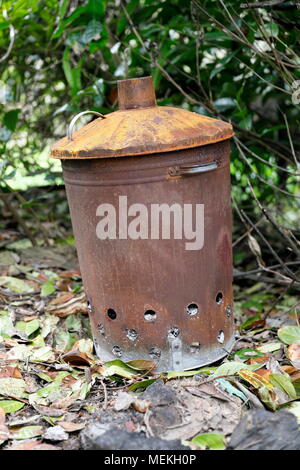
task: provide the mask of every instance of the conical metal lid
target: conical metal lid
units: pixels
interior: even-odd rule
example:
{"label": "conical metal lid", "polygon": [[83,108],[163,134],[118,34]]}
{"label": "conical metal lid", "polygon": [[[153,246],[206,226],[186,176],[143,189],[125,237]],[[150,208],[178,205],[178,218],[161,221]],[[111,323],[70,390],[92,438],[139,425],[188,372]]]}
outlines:
{"label": "conical metal lid", "polygon": [[206,145],[228,139],[233,136],[232,126],[228,123],[221,120],[214,119],[182,109],[164,106],[157,106],[151,77],[133,79],[118,81],[118,90],[119,110],[99,118],[81,128],[72,135],[72,129],[69,136],[59,140],[52,146],[51,157],[65,159],[80,159],[117,157],[150,154],[178,150]]}

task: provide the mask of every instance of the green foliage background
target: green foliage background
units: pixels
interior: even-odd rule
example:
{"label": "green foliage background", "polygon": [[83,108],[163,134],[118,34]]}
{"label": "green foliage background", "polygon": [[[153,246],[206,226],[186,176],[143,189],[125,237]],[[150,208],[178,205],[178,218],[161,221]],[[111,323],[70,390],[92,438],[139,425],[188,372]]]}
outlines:
{"label": "green foliage background", "polygon": [[[73,114],[90,108],[106,114],[116,108],[116,81],[121,78],[153,75],[159,105],[185,106],[189,110],[233,121],[240,148],[233,145],[232,160],[233,194],[240,205],[247,207],[254,205],[248,178],[252,181],[256,195],[265,203],[275,205],[280,218],[283,213],[292,227],[298,219],[299,201],[299,178],[296,173],[300,168],[296,161],[299,148],[299,104],[294,104],[300,96],[299,52],[299,9],[294,1],[283,1],[275,7],[258,8],[244,8],[240,1],[210,0],[206,1],[166,0],[115,0],[3,0],[2,4],[3,18],[0,25],[0,118],[1,186],[3,190],[37,184],[61,182],[59,165],[48,158],[51,143],[66,133],[66,127]],[[4,58],[11,41],[12,46],[8,57]],[[292,193],[291,197],[285,198],[283,192]],[[15,36],[12,42],[10,33]]]}

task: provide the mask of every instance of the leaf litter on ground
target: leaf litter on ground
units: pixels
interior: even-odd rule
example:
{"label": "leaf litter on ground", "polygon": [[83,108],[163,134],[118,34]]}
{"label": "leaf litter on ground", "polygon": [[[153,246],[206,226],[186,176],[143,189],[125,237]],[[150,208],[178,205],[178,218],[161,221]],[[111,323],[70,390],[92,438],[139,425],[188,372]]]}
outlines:
{"label": "leaf litter on ground", "polygon": [[[202,378],[195,389],[201,394],[201,388],[212,382],[228,396],[240,401],[241,406],[261,406],[274,411],[284,408],[295,414],[300,422],[300,329],[294,318],[287,318],[287,324],[280,322],[280,328],[272,327],[272,321],[263,322],[263,306],[272,303],[272,295],[260,296],[261,282],[255,291],[246,293],[247,299],[237,304],[239,331],[234,349],[222,363],[206,366],[195,370],[157,373],[155,362],[142,359],[125,363],[119,359],[104,363],[96,357],[92,343],[86,298],[82,288],[78,269],[65,269],[61,267],[61,254],[52,256],[49,248],[47,254],[50,264],[45,259],[40,265],[28,263],[32,255],[9,257],[15,264],[9,272],[4,264],[4,274],[0,278],[0,286],[2,298],[0,309],[0,441],[4,447],[16,446],[15,441],[25,440],[19,447],[38,448],[44,445],[54,449],[62,447],[68,433],[76,435],[102,410],[113,413],[126,412],[129,408],[137,414],[146,415],[152,401],[138,397],[159,379],[173,387],[180,387],[184,380]],[[195,448],[222,449],[226,447],[226,435],[213,432],[197,434],[188,443]],[[53,446],[44,443],[39,439],[52,439],[60,443]]]}

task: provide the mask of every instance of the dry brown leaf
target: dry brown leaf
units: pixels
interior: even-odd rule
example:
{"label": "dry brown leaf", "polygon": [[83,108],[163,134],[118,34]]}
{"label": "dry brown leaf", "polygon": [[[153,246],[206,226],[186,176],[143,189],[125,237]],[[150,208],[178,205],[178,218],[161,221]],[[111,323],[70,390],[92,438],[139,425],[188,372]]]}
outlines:
{"label": "dry brown leaf", "polygon": [[90,364],[94,361],[89,358],[87,354],[75,349],[68,352],[62,356],[62,359],[66,362],[70,364],[75,367],[85,367],[90,365]]}
{"label": "dry brown leaf", "polygon": [[34,393],[35,392],[40,388],[37,382],[34,378],[29,376],[25,376],[24,378],[26,385],[26,392],[30,393]]}
{"label": "dry brown leaf", "polygon": [[65,421],[59,421],[59,425],[67,432],[73,432],[81,430],[85,427],[86,423],[77,423]]}
{"label": "dry brown leaf", "polygon": [[41,451],[45,450],[47,451],[52,450],[56,451],[61,449],[57,447],[50,444],[41,443],[37,445],[31,450]]}
{"label": "dry brown leaf", "polygon": [[288,347],[288,357],[294,367],[299,370],[300,368],[300,341],[297,341],[293,343]]}
{"label": "dry brown leaf", "polygon": [[137,411],[141,413],[146,413],[146,412],[151,406],[151,401],[147,400],[137,399],[135,399],[132,404],[132,407]]}
{"label": "dry brown leaf", "polygon": [[75,382],[77,382],[78,379],[72,376],[72,375],[68,375],[62,379],[62,382],[63,386],[71,387]]}
{"label": "dry brown leaf", "polygon": [[242,369],[238,371],[238,375],[244,379],[244,380],[252,385],[256,388],[266,387],[267,388],[271,388],[271,385],[269,381],[269,377],[272,372],[270,370],[262,369],[257,370],[254,372],[250,370]]}
{"label": "dry brown leaf", "polygon": [[82,293],[75,296],[72,293],[72,297],[68,300],[58,304],[57,298],[55,304],[54,301],[50,301],[45,308],[46,312],[53,314],[61,318],[64,318],[70,315],[81,313],[82,314],[88,314],[88,311],[86,297],[84,293]]}
{"label": "dry brown leaf", "polygon": [[64,411],[57,408],[50,407],[39,405],[33,405],[34,408],[40,413],[45,416],[54,417],[59,417],[63,415],[64,413]]}
{"label": "dry brown leaf", "polygon": [[60,275],[61,278],[79,277],[81,278],[81,272],[78,270],[66,270],[68,271],[61,272]]}
{"label": "dry brown leaf", "polygon": [[5,423],[6,417],[4,410],[0,406],[0,445],[6,441],[9,437],[9,430]]}
{"label": "dry brown leaf", "polygon": [[298,371],[299,370],[294,367],[290,365],[284,365],[283,364],[282,369],[284,372],[290,374],[288,375],[292,375],[293,373]]}
{"label": "dry brown leaf", "polygon": [[48,303],[50,304],[47,305],[53,305],[65,303],[67,302],[75,296],[75,294],[71,292],[67,293],[59,293],[59,295]]}
{"label": "dry brown leaf", "polygon": [[8,347],[13,347],[18,345],[19,344],[18,341],[10,338],[5,338],[3,341],[4,345]]}
{"label": "dry brown leaf", "polygon": [[288,365],[284,365],[283,364],[282,369],[285,373],[289,374],[293,382],[300,379],[300,370],[292,366]]}
{"label": "dry brown leaf", "polygon": [[33,320],[38,319],[38,316],[34,315],[30,316],[26,316],[21,319],[25,322],[29,322]]}
{"label": "dry brown leaf", "polygon": [[43,443],[39,440],[33,440],[35,441],[29,440],[31,441],[24,442],[13,446],[8,450],[22,450],[20,451],[29,450],[60,450],[59,448],[49,444],[45,444]]}
{"label": "dry brown leaf", "polygon": [[262,258],[262,254],[260,246],[256,239],[250,234],[248,234],[248,244],[251,251],[255,256],[261,265],[265,265],[265,264]]}
{"label": "dry brown leaf", "polygon": [[272,372],[273,371],[269,370],[262,368],[263,369],[256,370],[255,373],[260,376],[267,380],[268,382],[269,380],[269,378],[272,373]]}
{"label": "dry brown leaf", "polygon": [[71,290],[72,280],[70,279],[64,279],[56,282],[56,286],[59,290],[68,292],[69,291]]}
{"label": "dry brown leaf", "polygon": [[260,357],[251,358],[246,362],[249,364],[264,363],[270,358],[267,356],[262,356]]}
{"label": "dry brown leaf", "polygon": [[0,378],[13,378],[22,379],[22,375],[18,367],[8,366],[4,366],[0,371]]}
{"label": "dry brown leaf", "polygon": [[79,392],[75,394],[74,394],[71,396],[65,397],[60,399],[53,403],[52,402],[52,407],[63,410],[67,410],[67,408],[73,404],[78,399],[79,393]]}

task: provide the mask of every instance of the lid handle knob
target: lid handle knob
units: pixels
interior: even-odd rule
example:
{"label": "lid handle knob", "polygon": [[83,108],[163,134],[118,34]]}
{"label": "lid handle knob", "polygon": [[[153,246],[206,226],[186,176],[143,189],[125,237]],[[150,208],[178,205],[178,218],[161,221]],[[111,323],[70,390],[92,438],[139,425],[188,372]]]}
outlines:
{"label": "lid handle knob", "polygon": [[118,95],[119,109],[121,110],[128,109],[143,108],[156,106],[156,98],[151,75],[148,77],[137,78],[122,80],[118,81]]}

